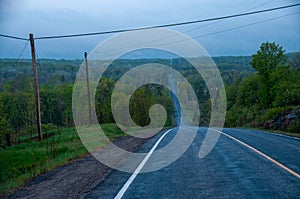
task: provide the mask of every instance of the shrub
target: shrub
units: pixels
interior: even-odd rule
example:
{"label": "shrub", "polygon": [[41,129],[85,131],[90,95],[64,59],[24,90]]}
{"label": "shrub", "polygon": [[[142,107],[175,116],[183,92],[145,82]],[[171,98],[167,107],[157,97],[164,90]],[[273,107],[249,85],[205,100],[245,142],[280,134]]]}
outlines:
{"label": "shrub", "polygon": [[286,107],[275,107],[277,108],[272,108],[268,109],[264,115],[264,119],[265,121],[273,119],[275,119],[278,114],[286,110],[288,110],[288,108]]}
{"label": "shrub", "polygon": [[300,118],[299,118],[296,120],[292,121],[287,129],[289,132],[296,133],[300,133]]}

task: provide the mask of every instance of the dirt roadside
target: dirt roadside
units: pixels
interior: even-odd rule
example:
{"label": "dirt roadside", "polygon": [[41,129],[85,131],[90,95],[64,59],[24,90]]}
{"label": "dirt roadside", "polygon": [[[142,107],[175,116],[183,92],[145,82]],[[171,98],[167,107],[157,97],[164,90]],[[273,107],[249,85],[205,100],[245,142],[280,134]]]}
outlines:
{"label": "dirt roadside", "polygon": [[[40,198],[44,199],[63,198],[81,198],[88,193],[108,175],[113,169],[103,164],[97,160],[91,155],[86,156],[78,159],[63,166],[57,168],[50,172],[41,175],[37,177],[29,182],[23,187],[17,190],[13,193],[5,197],[7,198]],[[148,138],[137,138],[129,136],[120,137],[113,141],[114,144],[128,151],[136,151]]]}

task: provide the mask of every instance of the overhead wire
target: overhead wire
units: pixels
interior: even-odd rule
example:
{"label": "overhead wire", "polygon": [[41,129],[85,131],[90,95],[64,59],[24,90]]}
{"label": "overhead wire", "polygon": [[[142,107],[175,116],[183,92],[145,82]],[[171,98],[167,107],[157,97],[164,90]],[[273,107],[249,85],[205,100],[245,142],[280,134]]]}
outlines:
{"label": "overhead wire", "polygon": [[[283,6],[266,9],[255,11],[247,12],[236,14],[218,17],[189,21],[176,23],[163,24],[163,25],[148,26],[136,28],[124,29],[115,30],[99,32],[84,33],[76,34],[63,35],[45,36],[35,37],[36,40],[49,39],[69,38],[72,37],[81,37],[85,36],[102,35],[106,34],[119,33],[133,31],[141,30],[154,29],[168,27],[180,26],[184,25],[214,21],[222,20],[231,18],[235,18],[245,16],[257,14],[262,13],[270,12],[272,11],[285,9],[293,7],[300,6],[300,3],[295,3],[297,4],[294,4]],[[30,40],[27,38],[19,37],[11,35],[1,34],[0,33],[0,37],[11,38],[9,39],[26,40]]]}
{"label": "overhead wire", "polygon": [[10,35],[2,34],[0,34],[0,37],[3,37],[12,39],[21,40],[26,40],[24,41],[30,40],[28,38],[24,38]]}
{"label": "overhead wire", "polygon": [[192,38],[197,38],[204,37],[212,35],[221,33],[226,32],[233,30],[242,28],[251,26],[267,22],[282,18],[297,14],[299,14],[300,12],[294,12],[294,13],[283,15],[276,17],[268,19],[267,19],[260,21],[239,26],[227,29],[215,32],[202,35],[194,37]]}
{"label": "overhead wire", "polygon": [[297,29],[299,30],[295,30],[297,31],[287,39],[284,45],[285,46],[289,46],[292,40],[298,35],[299,35],[300,31],[300,29]]}
{"label": "overhead wire", "polygon": [[[46,36],[38,37],[34,38],[37,40],[48,39],[56,39],[60,38],[77,37],[85,36],[100,35],[113,33],[117,33],[126,32],[140,30],[153,29],[167,27],[186,25],[211,21],[216,21],[213,24],[220,20],[239,17],[244,16],[251,15],[268,12],[299,6],[300,4],[300,3],[296,3],[298,4],[295,4],[283,6],[272,8],[255,11],[250,12],[244,11],[244,13],[242,13],[218,17],[189,21],[177,23],[164,24],[164,25],[149,26],[137,28],[127,29],[123,29],[108,31],[100,32],[88,33],[74,34],[68,35]],[[295,14],[298,14],[296,13],[286,15],[282,16],[257,22],[236,27],[207,34],[198,36],[191,38],[199,38],[230,31],[236,29],[245,27],[265,22],[277,19],[283,17]],[[3,37],[12,39],[23,40],[27,41],[27,42],[22,50],[20,54],[21,56],[24,52],[24,51],[28,44],[29,39],[24,38],[10,35],[0,34],[0,37]],[[272,0],[254,7],[249,9],[250,10],[267,4],[276,0]],[[197,29],[192,29],[184,32],[188,32],[198,29],[196,28]]]}
{"label": "overhead wire", "polygon": [[29,40],[27,40],[19,55],[17,58],[17,63],[19,59],[20,61],[21,57],[25,51],[26,47],[28,46]]}
{"label": "overhead wire", "polygon": [[[243,28],[255,25],[267,22],[276,20],[282,18],[297,14],[299,14],[300,12],[296,12],[294,13],[283,15],[276,17],[259,21],[252,23],[247,24],[235,27],[223,30],[210,33],[197,36],[191,37],[191,39],[194,39],[201,38],[213,35],[222,33],[231,31],[237,29]],[[183,42],[188,40],[190,39],[184,39],[176,41],[175,41],[163,43],[160,45],[158,46],[164,46],[173,44]],[[104,52],[104,51],[99,53],[106,53],[110,51],[113,51],[120,50],[120,48],[116,49],[112,49]],[[114,53],[106,56],[104,57],[110,57],[118,54]],[[122,48],[123,49],[125,49],[132,46],[130,46]],[[152,42],[147,42],[147,43],[151,43]],[[153,42],[155,41],[151,41]]]}
{"label": "overhead wire", "polygon": [[[195,38],[203,37],[212,35],[224,32],[228,32],[228,31],[253,25],[265,22],[270,21],[283,17],[289,16],[290,14],[278,17],[276,17],[271,19],[265,20],[258,22],[252,23],[254,24],[249,24],[241,26],[228,29],[211,33],[204,35],[194,37],[190,37],[194,39]],[[255,6],[251,8],[247,9],[241,12],[246,12],[254,9],[265,5],[273,2],[277,0],[272,0]],[[172,37],[174,37],[174,35],[169,35],[169,36],[161,38],[159,39],[161,40],[168,39]],[[113,49],[107,50],[104,52],[101,53],[105,53],[113,51],[120,50],[120,48],[116,49]],[[216,21],[209,24],[199,27],[200,28],[208,26],[219,22],[217,21]],[[190,32],[198,29],[199,28],[195,28],[182,32],[185,33]],[[154,42],[156,42],[156,40],[154,40],[150,41],[141,43],[139,44],[146,44]],[[127,47],[123,47],[122,49],[127,49],[128,47],[132,47],[132,45],[128,45]],[[110,54],[112,55],[108,55],[108,56],[112,56],[116,54]],[[293,14],[295,14],[294,12]],[[177,43],[176,41],[175,43]]]}
{"label": "overhead wire", "polygon": [[[218,23],[220,21],[216,21],[212,22],[208,24],[198,27],[185,31],[181,32],[183,33],[186,33],[194,31],[208,26]],[[241,13],[250,11],[252,10],[268,4],[273,2],[277,0],[273,0],[263,3],[260,4],[250,8],[243,11],[241,11]],[[159,40],[161,40],[168,39],[174,37],[174,35],[169,35],[166,37],[164,37]],[[151,41],[153,42],[157,41],[155,40]],[[149,43],[151,42],[146,42]],[[114,50],[109,50],[112,51]],[[176,34],[175,35],[176,37]]]}
{"label": "overhead wire", "polygon": [[[219,22],[220,21],[214,21],[214,22],[204,25],[203,25],[199,27],[194,28],[183,32],[184,33],[192,32],[193,31],[204,28],[205,27],[206,27],[210,26]],[[273,2],[277,0],[272,0],[267,2],[266,2],[255,6],[250,8],[243,11],[241,12],[247,12],[255,9],[268,4]]]}
{"label": "overhead wire", "polygon": [[13,67],[17,68],[17,65],[20,61],[24,53],[26,48],[27,48],[29,41],[30,40],[27,40],[21,51],[18,56],[15,62],[11,62],[11,63],[13,66]]}
{"label": "overhead wire", "polygon": [[277,10],[280,10],[293,7],[300,6],[300,3],[296,3],[298,4],[295,4],[283,6],[272,8],[261,10],[231,15],[224,16],[211,18],[182,22],[176,23],[162,24],[164,25],[149,26],[136,28],[126,29],[113,30],[109,31],[97,32],[86,33],[74,34],[64,35],[44,36],[34,38],[37,40],[48,39],[68,38],[73,37],[80,37],[98,35],[127,32],[132,31],[144,30],[161,28],[179,26],[191,24],[200,23],[211,21],[223,20],[226,19],[239,17],[244,16],[252,15],[256,14],[269,12]]}

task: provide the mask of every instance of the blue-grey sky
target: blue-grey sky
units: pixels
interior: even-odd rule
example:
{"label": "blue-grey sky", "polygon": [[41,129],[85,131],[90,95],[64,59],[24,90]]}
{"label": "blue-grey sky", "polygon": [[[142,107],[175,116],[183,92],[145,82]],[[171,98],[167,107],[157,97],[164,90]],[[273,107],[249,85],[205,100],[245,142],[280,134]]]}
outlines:
{"label": "blue-grey sky", "polygon": [[[0,33],[28,38],[28,33],[33,33],[35,37],[53,35],[84,33],[156,25],[215,17],[281,6],[300,2],[299,0],[216,0],[212,1],[206,0],[103,0],[64,0],[0,0]],[[219,21],[182,26],[172,28],[196,39],[207,51],[212,56],[237,55],[250,55],[255,53],[263,41],[274,41],[283,46],[287,52],[300,51],[300,6],[292,8],[261,14]],[[39,58],[50,58],[65,59],[82,58],[83,52],[90,51],[102,41],[113,35],[100,35],[97,36],[36,41],[36,50]],[[4,38],[0,38],[0,57],[18,58],[26,42]],[[270,21],[228,31],[222,32],[229,29],[259,22],[270,19]],[[29,44],[23,53],[22,58],[30,58]],[[220,31],[221,33],[208,35]]]}

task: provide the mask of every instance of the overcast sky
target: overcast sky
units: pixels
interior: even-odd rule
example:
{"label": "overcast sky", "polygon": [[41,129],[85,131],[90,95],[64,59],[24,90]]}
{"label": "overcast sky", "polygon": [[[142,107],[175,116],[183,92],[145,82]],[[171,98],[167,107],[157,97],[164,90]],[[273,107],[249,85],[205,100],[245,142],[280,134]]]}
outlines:
{"label": "overcast sky", "polygon": [[[72,0],[68,1],[56,0],[0,0],[0,33],[28,38],[28,33],[33,33],[35,37],[52,35],[71,34],[104,31],[181,22],[222,16],[292,4],[300,2],[296,0],[216,0],[212,1],[194,0],[87,0]],[[261,43],[267,41],[274,41],[283,46],[287,52],[300,52],[300,6],[273,12],[219,21],[182,26],[172,28],[196,39],[207,51],[212,56],[237,55],[252,55],[257,51]],[[82,58],[83,52],[90,51],[102,41],[113,35],[102,35],[87,37],[36,41],[36,48],[39,58],[50,58],[65,59]],[[0,38],[0,57],[17,58],[21,53],[26,41]],[[259,22],[269,19],[273,20],[224,32],[225,30]],[[30,58],[29,44],[23,53],[22,58]],[[223,32],[209,35],[221,31]]]}

